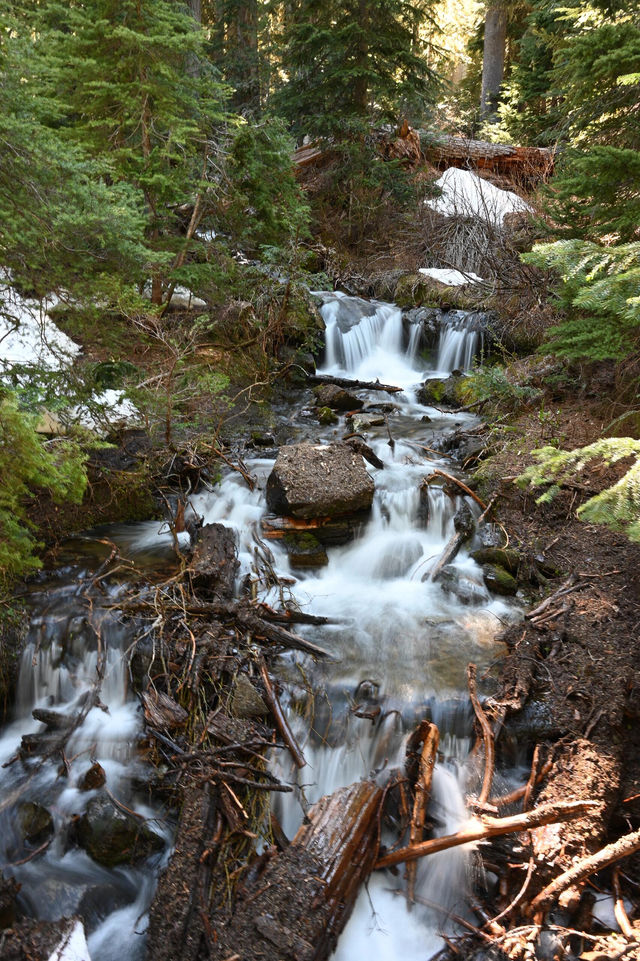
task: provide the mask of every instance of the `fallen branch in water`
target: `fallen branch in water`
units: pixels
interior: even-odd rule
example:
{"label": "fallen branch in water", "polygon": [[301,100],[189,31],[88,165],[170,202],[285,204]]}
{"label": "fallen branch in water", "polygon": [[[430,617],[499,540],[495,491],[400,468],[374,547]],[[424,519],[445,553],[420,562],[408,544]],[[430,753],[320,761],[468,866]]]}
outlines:
{"label": "fallen branch in water", "polygon": [[[422,841],[428,804],[430,799],[433,770],[436,762],[439,743],[439,731],[435,724],[423,721],[412,738],[415,742],[422,740],[423,747],[421,752],[415,790],[415,797],[411,822],[409,842],[412,846]],[[406,874],[408,885],[408,892],[409,906],[415,899],[415,886],[417,867],[414,861],[407,865]]]}
{"label": "fallen branch in water", "polygon": [[464,482],[452,475],[439,469],[434,469],[431,475],[426,479],[427,483],[435,476],[440,476],[444,478],[448,481],[459,487],[466,495],[470,497],[481,507],[483,511],[487,511],[487,506]]}
{"label": "fallen branch in water", "polygon": [[[508,794],[495,798],[491,798],[487,803],[494,807],[504,807],[516,802],[524,797],[527,790],[528,784],[516,789]],[[539,784],[553,768],[553,763],[550,759],[542,767],[536,777],[535,784]]]}
{"label": "fallen branch in water", "polygon": [[468,687],[470,699],[481,730],[485,754],[485,766],[482,786],[478,800],[478,805],[483,805],[488,801],[493,779],[495,764],[495,752],[493,731],[480,702],[477,695],[476,684],[476,664],[470,663],[467,668]]}
{"label": "fallen branch in water", "polygon": [[529,914],[535,918],[543,918],[546,912],[563,891],[585,880],[589,876],[634,853],[640,849],[640,830],[625,836],[579,862],[557,877],[540,892],[533,900],[530,905]]}
{"label": "fallen branch in water", "polygon": [[260,671],[265,690],[265,700],[272,714],[277,728],[289,750],[297,767],[301,768],[306,765],[306,761],[289,725],[271,681],[263,659],[260,664]]}
{"label": "fallen branch in water", "polygon": [[[378,860],[374,867],[380,869],[402,863],[465,844],[520,831],[529,830],[547,824],[570,820],[584,816],[600,805],[596,801],[569,801],[545,804],[531,811],[499,819],[485,816],[472,819],[467,826],[454,834],[431,839],[416,845],[402,848],[384,855]],[[638,837],[638,846],[640,849],[640,831]]]}

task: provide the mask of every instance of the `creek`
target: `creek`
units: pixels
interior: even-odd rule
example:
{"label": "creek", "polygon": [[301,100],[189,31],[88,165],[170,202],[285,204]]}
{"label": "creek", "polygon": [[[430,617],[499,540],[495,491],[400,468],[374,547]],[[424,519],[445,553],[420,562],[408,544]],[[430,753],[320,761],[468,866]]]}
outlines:
{"label": "creek", "polygon": [[[428,357],[419,324],[408,327],[397,307],[329,293],[321,295],[327,342],[321,373],[397,385],[404,390],[390,397],[372,391],[351,429],[360,432],[386,466],[371,472],[377,485],[371,516],[350,544],[329,548],[329,563],[320,569],[292,570],[284,547],[272,541],[272,565],[282,579],[279,587],[263,586],[255,535],[265,510],[264,487],[274,461],[266,456],[245,461],[259,483],[251,492],[237,473],[226,474],[218,488],[192,496],[191,507],[206,523],[220,522],[238,531],[241,582],[249,575],[266,602],[294,604],[303,611],[328,617],[328,625],[305,625],[299,631],[332,654],[327,662],[315,663],[299,654],[280,657],[279,673],[287,682],[289,716],[308,762],[299,772],[282,753],[271,762],[274,773],[297,789],[275,801],[275,811],[288,837],[296,831],[307,806],[325,794],[373,773],[382,779],[391,767],[402,766],[407,735],[422,717],[435,721],[440,731],[440,760],[435,769],[429,815],[436,834],[452,833],[466,818],[464,794],[474,770],[469,761],[473,720],[466,692],[466,665],[473,660],[481,675],[497,654],[496,633],[519,614],[517,606],[487,592],[479,569],[464,547],[454,562],[456,576],[471,586],[472,604],[427,577],[453,530],[453,516],[463,500],[478,514],[476,505],[433,484],[421,498],[420,483],[435,468],[452,470],[449,457],[432,452],[459,425],[475,423],[471,413],[445,413],[416,400],[422,380],[471,366],[482,339],[476,316],[454,311],[442,318],[439,342]],[[122,525],[70,542],[68,564],[34,581],[23,598],[32,615],[20,671],[14,718],[0,739],[0,860],[1,871],[22,884],[18,903],[25,914],[45,919],[76,915],[83,918],[91,961],[136,961],[143,958],[145,919],[158,870],[168,861],[172,828],[144,786],[152,774],[137,746],[143,735],[143,719],[125,655],[143,626],[121,618],[118,607],[127,591],[127,567],[103,579],[100,566],[111,545],[158,576],[171,561],[172,539],[157,523]],[[377,959],[427,959],[440,949],[448,911],[461,912],[470,852],[457,848],[419,862],[416,893],[442,906],[439,912],[418,904],[408,913],[405,900],[388,889],[400,884],[380,872],[362,892],[334,957],[346,961],[368,954]],[[153,853],[133,865],[101,866],[75,843],[79,820],[96,791],[82,789],[87,770],[97,763],[105,772],[107,789],[117,808],[144,823],[158,840]],[[332,442],[350,431],[342,425],[320,427],[311,408],[282,411],[295,441]],[[33,718],[34,708],[75,719],[62,762],[55,752],[55,731]],[[23,802],[33,802],[50,812],[51,824],[25,838]],[[35,736],[38,748],[14,760],[17,750]]]}

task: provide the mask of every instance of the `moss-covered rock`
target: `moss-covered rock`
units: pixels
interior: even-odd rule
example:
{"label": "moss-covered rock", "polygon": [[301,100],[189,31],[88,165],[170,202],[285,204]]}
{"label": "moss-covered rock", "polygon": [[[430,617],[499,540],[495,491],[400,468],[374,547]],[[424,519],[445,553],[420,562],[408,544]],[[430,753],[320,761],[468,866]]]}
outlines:
{"label": "moss-covered rock", "polygon": [[311,568],[323,566],[329,562],[326,550],[315,535],[310,532],[293,532],[286,535],[282,541],[288,554],[291,565],[297,568]]}
{"label": "moss-covered rock", "polygon": [[443,405],[453,407],[463,407],[467,401],[465,394],[466,378],[460,372],[454,372],[447,379],[433,378],[426,381],[422,384],[417,393],[419,403],[429,406],[438,406]]}
{"label": "moss-covered rock", "polygon": [[164,846],[164,840],[148,828],[144,820],[135,816],[116,806],[107,795],[99,795],[90,800],[84,813],[77,822],[77,837],[79,843],[96,862],[107,867],[112,867],[125,863],[134,863],[162,850]]}
{"label": "moss-covered rock", "polygon": [[397,281],[394,298],[396,304],[402,308],[422,307],[469,310],[478,308],[478,292],[474,289],[474,285],[450,286],[430,277],[420,273],[403,274]]}
{"label": "moss-covered rock", "polygon": [[42,844],[54,834],[53,818],[50,812],[42,805],[32,801],[23,801],[18,804],[16,814],[18,831],[23,842],[32,845]]}
{"label": "moss-covered rock", "polygon": [[317,414],[317,418],[320,424],[326,426],[334,424],[338,422],[338,418],[334,411],[329,406],[319,407]]}
{"label": "moss-covered rock", "polygon": [[471,552],[471,556],[480,566],[487,565],[498,565],[512,575],[517,575],[522,561],[522,558],[519,552],[511,548],[505,548],[490,546],[479,548]]}
{"label": "moss-covered rock", "polygon": [[517,592],[518,588],[518,584],[515,578],[502,567],[496,564],[485,564],[482,568],[484,582],[487,588],[494,593],[506,596],[514,596]]}

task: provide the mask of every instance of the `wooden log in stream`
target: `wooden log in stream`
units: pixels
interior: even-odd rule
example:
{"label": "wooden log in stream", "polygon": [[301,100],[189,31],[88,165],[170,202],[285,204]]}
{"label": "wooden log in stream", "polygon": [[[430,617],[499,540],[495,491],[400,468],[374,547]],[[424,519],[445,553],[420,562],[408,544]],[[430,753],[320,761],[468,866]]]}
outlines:
{"label": "wooden log in stream", "polygon": [[355,379],[343,378],[327,375],[309,374],[307,377],[308,382],[315,384],[335,384],[338,386],[346,388],[385,392],[391,394],[402,392],[403,388],[398,386],[382,384],[378,381],[372,382],[362,381]]}
{"label": "wooden log in stream", "polygon": [[271,859],[262,873],[246,886],[229,922],[217,927],[214,958],[218,961],[234,956],[259,958],[263,961],[325,961],[334,949],[339,935],[348,920],[361,885],[369,873],[375,859],[378,829],[378,812],[382,797],[381,788],[369,781],[362,781],[322,798],[309,810],[306,820],[285,851]]}

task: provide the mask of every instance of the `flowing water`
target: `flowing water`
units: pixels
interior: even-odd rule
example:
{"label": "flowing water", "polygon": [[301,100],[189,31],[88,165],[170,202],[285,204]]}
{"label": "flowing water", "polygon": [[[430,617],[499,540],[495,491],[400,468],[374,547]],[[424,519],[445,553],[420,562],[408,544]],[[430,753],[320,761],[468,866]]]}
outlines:
{"label": "flowing water", "polygon": [[[459,576],[471,588],[472,603],[464,605],[427,576],[453,530],[453,515],[461,502],[434,486],[421,498],[420,483],[436,466],[447,470],[450,461],[427,450],[445,433],[472,419],[469,415],[444,413],[418,403],[415,392],[424,378],[470,365],[482,339],[473,316],[453,311],[444,324],[435,361],[431,365],[421,357],[419,328],[406,329],[399,308],[335,294],[323,294],[322,311],[327,328],[324,373],[399,385],[404,392],[392,396],[371,392],[356,427],[386,466],[373,471],[377,489],[370,518],[353,543],[330,549],[326,568],[293,572],[279,543],[271,544],[275,570],[291,581],[289,601],[308,612],[329,617],[330,624],[300,629],[332,654],[330,661],[314,664],[299,655],[282,657],[280,666],[291,690],[290,717],[309,763],[299,772],[280,754],[273,769],[297,790],[278,799],[276,813],[290,837],[300,825],[306,806],[328,792],[373,773],[381,779],[403,761],[406,736],[419,720],[428,716],[440,726],[442,759],[435,768],[430,815],[438,833],[451,833],[465,818],[464,796],[472,720],[466,694],[466,665],[470,660],[485,668],[496,655],[495,635],[505,621],[518,615],[513,607],[487,593],[480,571],[464,549],[454,562]],[[13,875],[22,884],[21,905],[25,912],[44,919],[79,913],[84,919],[92,961],[134,960],[143,957],[145,917],[158,869],[169,854],[170,830],[140,788],[149,774],[137,748],[143,722],[123,658],[135,635],[135,625],[121,621],[117,609],[127,581],[95,579],[100,538],[86,542],[87,555],[32,588],[27,600],[33,614],[21,668],[15,720],[0,737],[0,760],[9,764],[0,771],[0,861],[4,875]],[[338,961],[351,961],[367,952],[377,959],[426,959],[440,949],[448,910],[461,910],[469,853],[458,849],[431,857],[419,865],[417,894],[442,906],[444,914],[417,904],[408,914],[404,899],[387,890],[400,882],[378,874],[363,892],[335,953]],[[95,761],[105,769],[108,791],[165,839],[165,850],[138,867],[102,868],[73,844],[73,825],[94,792],[80,790],[82,777]],[[259,581],[255,534],[265,510],[263,490],[274,460],[257,458],[247,464],[259,483],[251,493],[237,474],[229,474],[215,491],[194,496],[191,506],[208,523],[219,521],[238,530],[242,579],[247,574]],[[11,762],[23,736],[44,731],[31,712],[40,706],[79,720],[65,750],[65,765],[28,758]],[[107,534],[123,553],[159,566],[172,543],[154,524],[113,527]],[[22,786],[21,800],[35,801],[52,811],[56,835],[38,856],[19,836],[12,796]],[[349,430],[321,427],[303,409],[295,419],[297,438],[330,443]],[[262,597],[276,603],[273,588],[264,588]]]}

